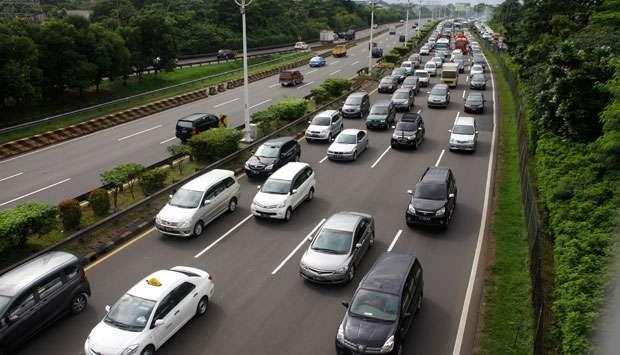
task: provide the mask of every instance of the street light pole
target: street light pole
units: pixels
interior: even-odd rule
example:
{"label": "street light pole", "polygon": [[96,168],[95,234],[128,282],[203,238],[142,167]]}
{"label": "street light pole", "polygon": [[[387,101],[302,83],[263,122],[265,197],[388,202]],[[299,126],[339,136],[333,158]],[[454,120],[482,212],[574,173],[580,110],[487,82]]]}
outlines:
{"label": "street light pole", "polygon": [[242,17],[242,27],[243,49],[243,66],[244,86],[243,90],[244,102],[244,112],[243,110],[244,118],[244,142],[250,142],[254,139],[251,135],[250,125],[249,104],[249,99],[248,86],[249,82],[248,77],[248,64],[247,47],[246,24],[246,7],[250,5],[254,0],[235,0],[235,3],[240,6],[240,10]]}
{"label": "street light pole", "polygon": [[419,5],[419,10],[418,12],[419,18],[417,27],[416,28],[419,35],[420,32],[420,28],[422,23],[421,22],[421,18],[422,4],[422,0],[420,0]]}
{"label": "street light pole", "polygon": [[374,11],[375,1],[370,1],[371,11],[371,19],[370,32],[370,36],[368,62],[368,75],[372,74],[371,73],[372,67],[372,50],[373,46],[372,45],[373,41],[373,37],[374,17]]}
{"label": "street light pole", "polygon": [[407,3],[406,17],[405,26],[405,45],[407,42],[408,38],[409,20],[409,14],[410,4],[410,0],[408,0]]}

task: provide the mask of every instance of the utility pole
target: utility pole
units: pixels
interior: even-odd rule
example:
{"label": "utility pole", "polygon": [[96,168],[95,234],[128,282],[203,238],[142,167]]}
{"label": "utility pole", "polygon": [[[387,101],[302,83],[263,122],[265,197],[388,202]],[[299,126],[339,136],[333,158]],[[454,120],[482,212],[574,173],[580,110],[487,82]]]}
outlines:
{"label": "utility pole", "polygon": [[371,0],[369,3],[371,7],[371,15],[370,36],[369,46],[368,65],[368,75],[372,74],[371,73],[372,67],[372,59],[373,37],[374,17],[374,13],[375,1]]}
{"label": "utility pole", "polygon": [[235,0],[235,3],[240,6],[240,10],[242,17],[242,27],[243,49],[243,66],[244,86],[243,90],[244,102],[244,126],[245,124],[244,133],[244,142],[251,142],[253,139],[250,127],[249,102],[248,83],[248,64],[247,47],[246,24],[246,7],[250,5],[254,0]]}
{"label": "utility pole", "polygon": [[409,20],[409,14],[410,4],[410,0],[407,0],[406,20],[405,23],[405,45],[407,42],[408,38]]}
{"label": "utility pole", "polygon": [[418,15],[419,15],[418,24],[416,28],[418,35],[420,32],[420,28],[422,23],[421,20],[422,4],[422,0],[420,0],[419,4],[419,8]]}

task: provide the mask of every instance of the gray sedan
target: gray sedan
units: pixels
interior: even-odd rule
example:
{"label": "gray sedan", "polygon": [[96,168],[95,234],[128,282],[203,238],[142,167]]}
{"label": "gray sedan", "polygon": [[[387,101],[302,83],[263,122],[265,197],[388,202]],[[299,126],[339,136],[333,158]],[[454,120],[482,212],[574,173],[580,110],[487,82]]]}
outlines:
{"label": "gray sedan", "polygon": [[357,156],[367,149],[368,145],[368,135],[366,131],[357,129],[345,129],[338,135],[332,144],[328,147],[327,155],[330,160],[357,160]]}
{"label": "gray sedan", "polygon": [[374,234],[375,226],[374,219],[371,215],[355,212],[340,212],[333,215],[326,221],[315,235],[308,237],[311,243],[301,259],[300,264],[300,275],[307,280],[319,283],[339,283],[351,281],[355,275],[356,268],[370,246],[374,245]]}
{"label": "gray sedan", "polygon": [[410,111],[413,106],[414,106],[415,94],[414,90],[411,88],[401,88],[396,90],[392,96],[391,102],[397,110]]}

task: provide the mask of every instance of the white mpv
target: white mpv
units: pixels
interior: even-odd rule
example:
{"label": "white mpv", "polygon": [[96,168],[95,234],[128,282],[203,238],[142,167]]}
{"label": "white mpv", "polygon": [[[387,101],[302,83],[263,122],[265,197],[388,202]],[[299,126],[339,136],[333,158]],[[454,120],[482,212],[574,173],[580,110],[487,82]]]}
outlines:
{"label": "white mpv", "polygon": [[475,151],[477,144],[478,129],[476,120],[472,117],[457,117],[451,130],[450,129],[449,148],[451,150],[464,150]]}
{"label": "white mpv", "polygon": [[259,217],[282,219],[288,221],[291,217],[292,211],[296,208],[303,202],[307,200],[312,200],[315,191],[316,185],[315,175],[313,170],[307,163],[297,162],[290,162],[279,169],[268,178],[262,186],[258,186],[258,191],[253,200],[251,207],[251,211],[254,216]]}

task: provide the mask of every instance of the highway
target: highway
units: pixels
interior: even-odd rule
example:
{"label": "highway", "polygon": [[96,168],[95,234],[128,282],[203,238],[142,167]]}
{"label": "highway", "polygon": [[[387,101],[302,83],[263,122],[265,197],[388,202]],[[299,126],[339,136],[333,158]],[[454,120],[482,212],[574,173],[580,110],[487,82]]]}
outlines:
{"label": "highway", "polygon": [[[483,251],[481,226],[487,211],[495,121],[494,108],[495,95],[490,80],[486,91],[487,111],[477,115],[480,130],[478,149],[474,154],[453,153],[448,150],[448,131],[457,115],[463,115],[464,90],[468,92],[465,75],[460,75],[459,86],[451,91],[451,102],[446,110],[426,108],[426,90],[421,90],[416,99],[415,111],[421,110],[426,125],[426,138],[417,151],[389,149],[391,130],[369,132],[370,146],[355,162],[332,162],[325,159],[327,145],[302,143],[302,160],[312,165],[317,178],[317,189],[314,199],[297,209],[288,223],[256,219],[250,216],[249,206],[260,181],[239,177],[242,187],[240,204],[236,212],[224,215],[209,226],[201,237],[192,239],[170,238],[150,230],[87,268],[93,292],[88,309],[79,316],[66,318],[38,336],[19,354],[81,354],[84,340],[92,328],[105,315],[104,307],[111,304],[138,280],[152,271],[177,265],[204,267],[214,277],[215,293],[205,317],[192,320],[164,346],[157,354],[292,354],[301,355],[334,354],[334,338],[344,312],[341,301],[349,301],[357,284],[379,255],[389,249],[398,252],[415,253],[421,261],[425,278],[424,304],[408,335],[403,354],[471,354],[480,287],[471,282],[472,270],[483,270],[485,265],[477,266]],[[306,244],[305,237],[323,219],[343,209],[372,213],[376,222],[376,243],[364,258],[353,282],[343,286],[317,286],[304,281],[298,276],[298,264]],[[408,227],[403,219],[408,200],[406,190],[412,188],[426,166],[449,166],[453,171],[457,180],[458,196],[455,218],[446,232]],[[364,127],[363,120],[345,120],[345,128]],[[454,350],[457,335],[463,340],[461,353]],[[150,136],[165,132],[155,131],[134,140],[132,145]],[[371,101],[390,97],[372,92]],[[222,95],[208,104],[226,102]]]}
{"label": "highway", "polygon": [[[0,209],[12,207],[19,203],[31,201],[41,201],[56,204],[63,199],[76,197],[101,185],[100,173],[124,162],[140,163],[147,166],[168,157],[166,147],[180,142],[174,137],[175,124],[179,118],[197,112],[225,113],[229,116],[231,127],[243,124],[243,109],[242,88],[240,87],[213,96],[155,114],[130,122],[18,156],[0,161]],[[360,68],[367,66],[368,60],[368,42],[364,41],[348,51],[348,57],[340,58],[327,57],[327,66],[319,68],[310,68],[306,66],[298,68],[305,76],[304,84],[294,88],[288,87],[284,88],[279,85],[277,75],[249,84],[251,112],[265,109],[270,105],[287,96],[303,97],[329,77],[352,78]],[[397,44],[398,36],[385,33],[374,40],[387,52]],[[408,32],[413,35],[414,30]],[[363,31],[360,36],[366,35]]]}

